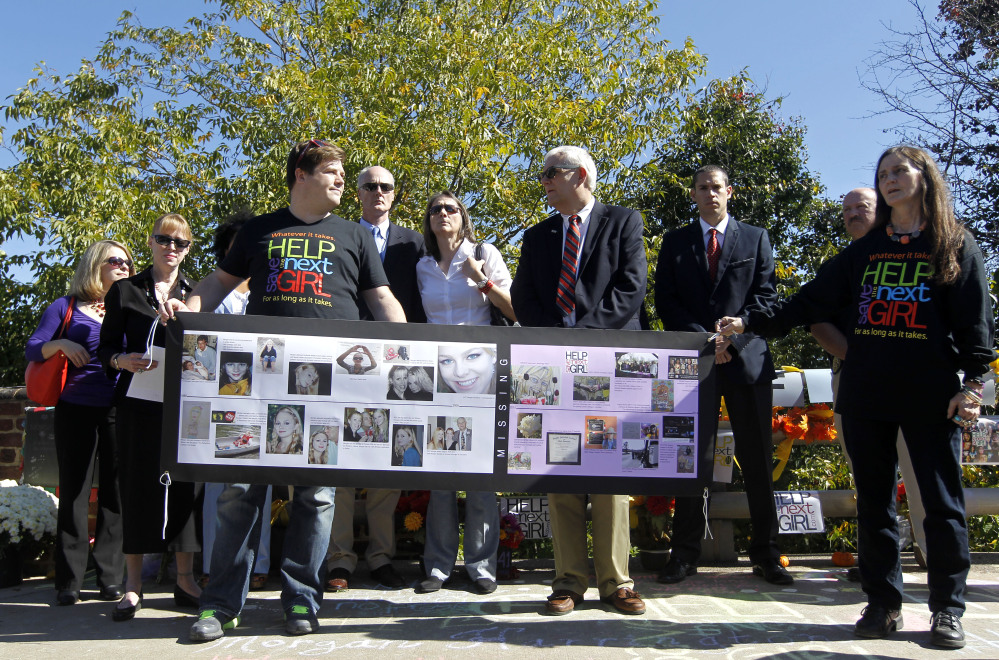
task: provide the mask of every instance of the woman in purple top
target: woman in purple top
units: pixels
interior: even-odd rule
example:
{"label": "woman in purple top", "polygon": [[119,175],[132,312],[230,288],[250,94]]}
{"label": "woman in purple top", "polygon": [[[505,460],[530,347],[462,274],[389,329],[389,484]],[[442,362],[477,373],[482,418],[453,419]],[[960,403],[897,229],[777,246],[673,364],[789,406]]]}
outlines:
{"label": "woman in purple top", "polygon": [[[73,605],[79,600],[88,558],[88,504],[96,457],[100,466],[97,521],[93,553],[101,599],[116,600],[121,597],[124,566],[122,550],[122,522],[115,447],[115,419],[111,403],[116,382],[106,374],[96,355],[104,313],[104,297],[113,282],[134,275],[132,258],[128,248],[115,241],[101,240],[88,247],[77,265],[68,295],[58,299],[45,310],[37,328],[27,342],[26,356],[29,361],[42,361],[62,351],[69,360],[66,383],[55,409],[55,439],[60,491],[55,559],[57,605]],[[55,339],[72,298],[74,302],[73,315],[61,338]]]}

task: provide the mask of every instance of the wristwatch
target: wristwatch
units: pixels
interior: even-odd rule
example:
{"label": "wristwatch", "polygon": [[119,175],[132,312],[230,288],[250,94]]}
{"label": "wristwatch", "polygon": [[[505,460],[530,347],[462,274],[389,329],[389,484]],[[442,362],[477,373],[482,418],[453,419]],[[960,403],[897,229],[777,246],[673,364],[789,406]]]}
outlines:
{"label": "wristwatch", "polygon": [[483,280],[476,283],[476,286],[479,291],[483,293],[486,293],[492,288],[493,284],[490,279],[487,278]]}

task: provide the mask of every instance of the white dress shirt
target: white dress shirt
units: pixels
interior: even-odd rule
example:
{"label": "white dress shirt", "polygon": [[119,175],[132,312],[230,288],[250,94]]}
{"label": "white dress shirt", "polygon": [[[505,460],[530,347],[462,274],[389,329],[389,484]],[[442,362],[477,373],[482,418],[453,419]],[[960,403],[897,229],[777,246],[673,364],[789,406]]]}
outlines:
{"label": "white dress shirt", "polygon": [[[441,269],[431,255],[424,256],[416,265],[416,274],[425,312],[429,323],[453,325],[490,325],[490,312],[488,298],[476,288],[476,283],[463,274],[461,266],[466,259],[474,257],[475,245],[466,239],[460,245],[453,258],[446,274]],[[482,253],[484,264],[482,270],[494,286],[508,291],[512,283],[512,278],[498,250],[490,244],[483,244]]]}

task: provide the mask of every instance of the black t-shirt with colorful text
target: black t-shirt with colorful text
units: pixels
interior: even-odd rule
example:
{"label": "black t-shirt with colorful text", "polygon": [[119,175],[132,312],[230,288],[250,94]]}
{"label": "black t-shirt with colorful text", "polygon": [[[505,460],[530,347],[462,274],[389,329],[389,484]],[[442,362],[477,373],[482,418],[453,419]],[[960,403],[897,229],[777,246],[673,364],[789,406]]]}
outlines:
{"label": "black t-shirt with colorful text", "polygon": [[908,244],[892,241],[883,229],[877,228],[854,242],[820,269],[816,276],[793,297],[764,312],[748,315],[748,327],[765,336],[781,336],[795,326],[833,318],[842,318],[848,346],[836,404],[840,413],[885,420],[918,419],[945,420],[949,401],[960,387],[959,370],[970,376],[984,375],[993,356],[993,319],[982,253],[968,232],[957,255],[961,273],[953,284],[943,285],[934,280],[929,232]]}
{"label": "black t-shirt with colorful text", "polygon": [[359,320],[358,301],[362,291],[389,284],[371,235],[357,224],[333,215],[311,224],[298,220],[286,207],[275,212],[253,218],[241,229],[221,266],[222,271],[241,278],[250,277],[250,292],[246,313],[254,315],[323,318],[350,320]]}

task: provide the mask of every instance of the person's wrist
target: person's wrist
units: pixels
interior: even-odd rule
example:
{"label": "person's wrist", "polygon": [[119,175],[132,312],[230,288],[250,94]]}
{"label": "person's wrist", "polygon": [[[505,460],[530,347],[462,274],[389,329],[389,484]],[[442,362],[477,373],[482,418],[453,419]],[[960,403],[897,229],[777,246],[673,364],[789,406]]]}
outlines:
{"label": "person's wrist", "polygon": [[120,371],[121,367],[119,366],[118,359],[121,353],[115,353],[112,357],[110,361],[112,367],[116,370]]}

